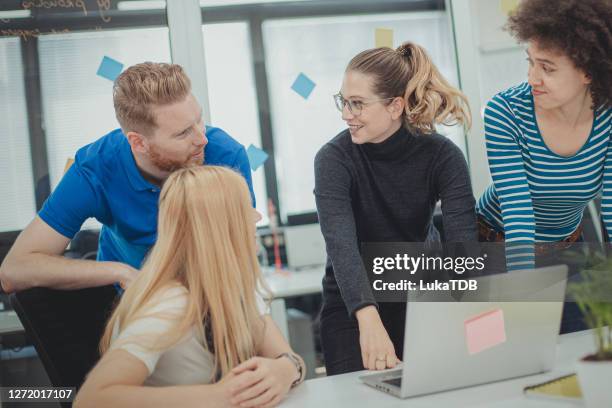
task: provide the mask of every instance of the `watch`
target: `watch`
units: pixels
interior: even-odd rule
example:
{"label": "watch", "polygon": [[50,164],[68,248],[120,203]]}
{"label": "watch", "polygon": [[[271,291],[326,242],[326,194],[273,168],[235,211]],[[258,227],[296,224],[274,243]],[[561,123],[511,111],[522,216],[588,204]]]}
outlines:
{"label": "watch", "polygon": [[293,388],[301,383],[305,374],[303,365],[299,358],[295,354],[284,352],[277,356],[276,359],[283,357],[287,357],[286,358],[293,363],[297,370],[299,375],[297,379],[291,383],[291,388]]}

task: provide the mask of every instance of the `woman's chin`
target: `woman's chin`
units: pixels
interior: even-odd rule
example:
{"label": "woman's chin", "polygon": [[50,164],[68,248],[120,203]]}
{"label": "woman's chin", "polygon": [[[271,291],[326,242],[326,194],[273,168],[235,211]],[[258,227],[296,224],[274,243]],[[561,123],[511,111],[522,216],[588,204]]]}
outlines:
{"label": "woman's chin", "polygon": [[356,131],[355,132],[351,131],[350,132],[352,142],[356,144],[362,144],[366,142],[367,141],[363,134],[362,133],[361,129],[360,129]]}

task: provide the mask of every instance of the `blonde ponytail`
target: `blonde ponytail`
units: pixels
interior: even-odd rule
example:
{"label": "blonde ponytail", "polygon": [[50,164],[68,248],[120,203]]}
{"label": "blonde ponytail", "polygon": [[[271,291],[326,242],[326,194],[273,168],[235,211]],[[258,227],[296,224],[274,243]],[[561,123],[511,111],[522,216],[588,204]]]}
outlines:
{"label": "blonde ponytail", "polygon": [[373,78],[373,90],[381,99],[400,97],[404,98],[405,104],[405,111],[403,117],[405,127],[423,133],[435,133],[435,124],[442,124],[446,125],[461,124],[469,128],[471,124],[471,117],[469,105],[466,97],[457,89],[451,86],[439,72],[433,63],[423,47],[410,42],[405,42],[395,50],[387,47],[380,47],[364,51],[355,56],[349,63],[346,71],[354,71],[369,75]]}
{"label": "blonde ponytail", "polygon": [[434,124],[454,125],[458,123],[469,128],[471,124],[471,116],[468,101],[463,93],[451,86],[441,74],[431,60],[424,48],[413,43],[405,42],[395,51],[405,59],[409,66],[410,76],[407,82],[404,97],[406,103],[405,110],[405,121],[408,126],[430,133],[434,132]]}

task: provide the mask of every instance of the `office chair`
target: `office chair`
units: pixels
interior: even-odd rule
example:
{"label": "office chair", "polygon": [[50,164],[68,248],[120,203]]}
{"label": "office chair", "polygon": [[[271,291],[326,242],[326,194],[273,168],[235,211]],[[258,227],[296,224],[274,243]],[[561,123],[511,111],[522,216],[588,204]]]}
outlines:
{"label": "office chair", "polygon": [[112,309],[117,292],[113,285],[107,286],[77,290],[57,290],[45,288],[34,288],[10,294],[10,302],[23,324],[26,334],[32,341],[53,386],[60,387],[81,387],[86,375],[99,359],[98,345],[106,323]]}
{"label": "office chair", "polygon": [[65,251],[64,256],[66,257],[79,259],[96,260],[97,256],[99,236],[100,232],[99,230],[82,230],[77,232],[71,241],[69,250]]}

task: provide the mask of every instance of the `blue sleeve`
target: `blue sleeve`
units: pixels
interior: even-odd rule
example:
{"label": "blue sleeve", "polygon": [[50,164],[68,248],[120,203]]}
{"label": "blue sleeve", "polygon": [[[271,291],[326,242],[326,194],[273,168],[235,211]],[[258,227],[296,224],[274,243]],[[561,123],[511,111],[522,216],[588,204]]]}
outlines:
{"label": "blue sleeve", "polygon": [[[604,224],[608,237],[612,239],[612,129],[611,127],[610,134],[604,167],[603,178],[603,188],[601,204],[601,211]],[[612,116],[611,112],[610,116]]]}
{"label": "blue sleeve", "polygon": [[514,114],[506,101],[498,95],[493,98],[486,106],[484,120],[486,148],[490,171],[500,203],[506,241],[506,262],[509,270],[532,269],[535,263],[534,245],[535,241],[535,218],[532,203],[532,199],[519,143],[520,131]]}
{"label": "blue sleeve", "polygon": [[91,179],[87,177],[80,167],[77,162],[72,165],[63,177],[58,185],[46,201],[38,214],[41,219],[57,232],[70,239],[79,231],[85,220],[91,217],[97,217],[100,213],[100,201],[97,194]]}
{"label": "blue sleeve", "polygon": [[254,209],[256,206],[256,200],[252,183],[252,178],[250,165],[248,157],[245,148],[242,146],[239,147],[241,148],[237,151],[234,163],[232,167],[238,169],[242,175],[243,175],[247,182],[252,199],[252,204]]}

